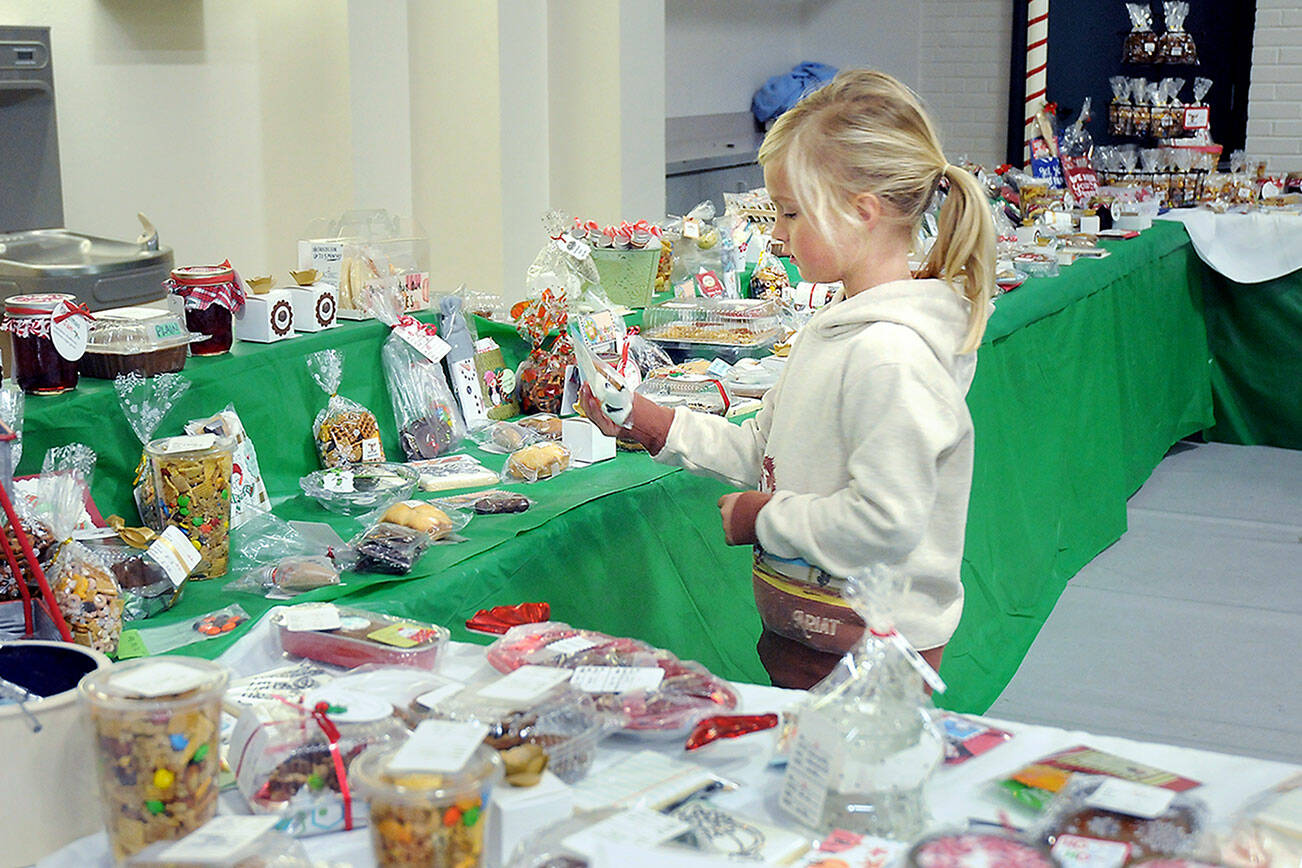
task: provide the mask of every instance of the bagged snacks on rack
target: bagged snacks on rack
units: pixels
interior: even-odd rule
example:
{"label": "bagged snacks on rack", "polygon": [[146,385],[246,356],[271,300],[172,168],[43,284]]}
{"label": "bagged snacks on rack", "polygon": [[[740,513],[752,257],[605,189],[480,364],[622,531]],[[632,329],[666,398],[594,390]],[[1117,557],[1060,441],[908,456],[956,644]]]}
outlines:
{"label": "bagged snacks on rack", "polygon": [[[929,713],[931,702],[922,689],[924,678],[938,690],[945,689],[939,677],[894,628],[894,611],[909,593],[909,581],[890,570],[868,570],[847,579],[844,594],[867,626],[859,642],[830,675],[812,689],[809,703],[799,712],[796,737],[779,799],[784,811],[802,823],[819,830],[841,829],[901,841],[916,840],[928,824],[924,787],[943,759],[945,742]],[[881,738],[862,739],[863,732],[881,733]]]}
{"label": "bagged snacks on rack", "polygon": [[1133,129],[1132,111],[1128,99],[1129,88],[1127,79],[1123,76],[1112,76],[1109,81],[1113,94],[1113,98],[1109,108],[1109,132],[1115,136],[1130,135]]}
{"label": "bagged snacks on rack", "polygon": [[298,837],[365,827],[367,814],[348,776],[354,761],[366,748],[403,739],[407,731],[389,703],[362,693],[338,689],[329,684],[308,693],[300,707],[286,703],[259,703],[243,710],[232,733],[229,755],[238,787],[255,813],[278,813],[280,829]]}
{"label": "bagged snacks on rack", "polygon": [[210,417],[188,421],[185,427],[185,434],[196,435],[207,433],[231,440],[234,446],[231,487],[231,527],[238,527],[257,514],[270,511],[271,505],[262,476],[253,443],[247,434],[233,405],[227,405],[225,409]]}
{"label": "bagged snacks on rack", "polygon": [[123,600],[121,590],[104,561],[72,537],[75,524],[81,513],[83,486],[79,474],[66,470],[42,475],[37,484],[37,496],[34,512],[35,518],[49,527],[54,538],[61,541],[58,553],[48,575],[49,582],[60,610],[67,622],[75,642],[108,654],[116,653],[122,626]]}
{"label": "bagged snacks on rack", "polygon": [[148,379],[134,373],[118,375],[114,380],[114,388],[124,415],[142,445],[142,455],[133,480],[133,494],[143,525],[160,532],[165,525],[153,479],[153,473],[144,446],[152,440],[164,417],[190,386],[190,381],[179,374],[168,372]]}
{"label": "bagged snacks on rack", "polygon": [[448,344],[437,336],[434,326],[422,323],[401,312],[401,303],[390,289],[368,288],[361,296],[364,309],[392,329],[381,350],[383,369],[394,412],[401,447],[407,461],[436,458],[455,450],[465,435],[465,427],[440,362],[450,349]]}
{"label": "bagged snacks on rack", "polygon": [[1158,50],[1158,36],[1152,30],[1152,10],[1147,1],[1142,3],[1127,3],[1126,7],[1131,21],[1132,28],[1125,41],[1123,48],[1123,63],[1149,63],[1155,61]]}
{"label": "bagged snacks on rack", "polygon": [[230,549],[230,495],[233,449],[232,442],[211,434],[157,439],[145,448],[151,464],[162,517],[170,525],[179,528],[199,551],[201,560],[190,576],[195,580],[215,578],[226,574]]}
{"label": "bagged snacks on rack", "polygon": [[375,415],[356,402],[337,394],[342,377],[343,358],[341,352],[335,349],[317,351],[308,356],[306,362],[314,381],[329,396],[327,404],[317,415],[313,423],[313,435],[323,468],[342,464],[385,460]]}
{"label": "bagged snacks on rack", "polygon": [[1191,5],[1183,0],[1164,0],[1163,7],[1165,19],[1165,31],[1157,41],[1155,61],[1163,63],[1182,64],[1198,64],[1197,49],[1191,34],[1184,30],[1184,23]]}

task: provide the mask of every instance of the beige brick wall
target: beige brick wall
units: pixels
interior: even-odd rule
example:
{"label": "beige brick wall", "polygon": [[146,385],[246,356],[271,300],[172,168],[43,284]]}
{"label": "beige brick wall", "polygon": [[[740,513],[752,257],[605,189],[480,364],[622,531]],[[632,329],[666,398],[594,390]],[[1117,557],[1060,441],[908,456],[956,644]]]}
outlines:
{"label": "beige brick wall", "polygon": [[1258,0],[1249,93],[1246,151],[1250,159],[1266,159],[1272,171],[1302,171],[1302,3],[1297,0]]}

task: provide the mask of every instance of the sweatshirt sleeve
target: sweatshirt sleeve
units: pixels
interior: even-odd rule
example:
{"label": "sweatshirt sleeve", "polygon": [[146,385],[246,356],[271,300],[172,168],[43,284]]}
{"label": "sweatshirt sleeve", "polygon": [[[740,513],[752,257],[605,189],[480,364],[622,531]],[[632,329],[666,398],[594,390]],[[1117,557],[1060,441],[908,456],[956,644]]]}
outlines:
{"label": "sweatshirt sleeve", "polygon": [[963,426],[946,399],[937,393],[915,369],[901,363],[877,364],[846,379],[854,384],[852,396],[844,389],[839,421],[845,441],[851,444],[848,486],[829,495],[798,494],[780,489],[759,514],[756,531],[761,547],[779,557],[804,559],[836,575],[846,575],[871,563],[896,563],[917,547],[928,525],[937,490],[938,461],[960,438]]}
{"label": "sweatshirt sleeve", "polygon": [[772,418],[772,407],[780,387],[780,383],[766,394],[756,415],[738,425],[722,417],[681,408],[677,409],[664,447],[655,459],[660,462],[710,476],[742,488],[755,488],[758,484],[761,466]]}

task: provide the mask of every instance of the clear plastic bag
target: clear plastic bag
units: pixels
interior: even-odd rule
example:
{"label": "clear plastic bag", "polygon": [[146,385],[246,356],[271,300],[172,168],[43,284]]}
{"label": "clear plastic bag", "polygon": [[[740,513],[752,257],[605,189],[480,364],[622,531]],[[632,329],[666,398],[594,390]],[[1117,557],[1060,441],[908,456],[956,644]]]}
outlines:
{"label": "clear plastic bag", "polygon": [[233,406],[228,404],[225,409],[210,417],[192,420],[185,425],[185,433],[192,435],[210,433],[234,442],[231,488],[231,528],[237,528],[256,514],[270,511],[271,505],[258,462],[255,448]]}
{"label": "clear plastic bag", "polygon": [[231,632],[249,620],[249,614],[238,604],[231,604],[220,609],[182,621],[158,627],[140,628],[124,631],[119,657],[123,658],[158,655],[187,645]]}
{"label": "clear plastic bag", "polygon": [[287,599],[302,593],[324,587],[341,584],[340,571],[333,560],[323,555],[293,555],[251,570],[225,586],[224,591],[237,591],[261,594],[269,599]]}
{"label": "clear plastic bag", "polygon": [[50,585],[75,642],[108,654],[116,653],[122,628],[123,602],[121,589],[104,562],[72,537],[75,523],[82,510],[83,487],[79,474],[66,470],[40,476],[37,485],[37,496],[34,509],[35,517],[50,528],[55,540],[63,540],[49,574]]}
{"label": "clear plastic bag", "polygon": [[468,439],[483,451],[495,454],[508,454],[518,449],[546,439],[537,431],[525,426],[506,421],[496,421],[472,427],[468,432]]}
{"label": "clear plastic bag", "polygon": [[107,566],[121,588],[123,599],[123,619],[127,622],[141,620],[171,608],[180,599],[189,571],[178,561],[180,571],[184,572],[179,583],[174,581],[168,568],[147,549],[136,548],[117,535],[109,537],[83,540],[83,544]]}
{"label": "clear plastic bag", "polygon": [[6,382],[0,389],[0,419],[15,433],[16,437],[11,443],[10,449],[12,465],[14,469],[18,468],[22,453],[22,440],[25,404],[25,394],[21,388],[11,382]]}
{"label": "clear plastic bag", "polygon": [[632,334],[627,337],[628,355],[629,362],[635,365],[642,379],[657,369],[672,366],[673,362],[669,355],[660,347],[644,338],[641,334]]}
{"label": "clear plastic bag", "polygon": [[848,577],[844,595],[867,626],[860,640],[828,677],[812,688],[809,702],[799,714],[797,734],[779,801],[783,809],[798,821],[820,830],[842,829],[897,840],[915,840],[928,824],[924,787],[943,759],[944,741],[931,716],[921,674],[942,691],[944,684],[893,627],[894,613],[909,594],[909,581],[884,568]]}
{"label": "clear plastic bag", "polygon": [[570,451],[557,442],[540,442],[517,450],[509,455],[503,469],[501,479],[505,482],[536,482],[540,480],[553,478],[570,467]]}
{"label": "clear plastic bag", "polygon": [[465,435],[465,426],[440,362],[433,360],[399,335],[399,330],[425,327],[402,313],[400,302],[391,290],[371,287],[362,294],[364,309],[394,330],[383,344],[381,355],[385,378],[392,403],[401,447],[408,461],[435,458],[456,450]]}
{"label": "clear plastic bag", "polygon": [[143,525],[160,532],[166,524],[153,484],[153,474],[147,458],[143,453],[143,446],[151,441],[167,413],[190,386],[190,381],[177,373],[164,373],[148,379],[135,373],[118,375],[114,380],[114,388],[124,415],[142,445],[142,456],[133,481],[133,494]]}
{"label": "clear plastic bag", "polygon": [[373,413],[358,403],[337,394],[342,377],[343,357],[339,350],[331,349],[315,352],[307,357],[306,362],[314,381],[329,397],[327,404],[314,419],[312,432],[322,467],[331,467],[341,464],[384,460],[378,424]]}
{"label": "clear plastic bag", "polygon": [[370,524],[385,522],[425,533],[432,542],[446,539],[460,531],[469,523],[470,514],[463,510],[450,507],[444,508],[429,502],[417,500],[405,500],[379,509],[361,518],[363,523]]}
{"label": "clear plastic bag", "polygon": [[349,545],[356,555],[356,562],[353,568],[356,572],[398,575],[407,575],[432,542],[431,537],[423,531],[387,522],[377,522],[353,538]]}
{"label": "clear plastic bag", "polygon": [[517,492],[492,489],[445,497],[433,502],[441,508],[471,509],[475,514],[484,515],[525,512],[536,502],[524,495]]}

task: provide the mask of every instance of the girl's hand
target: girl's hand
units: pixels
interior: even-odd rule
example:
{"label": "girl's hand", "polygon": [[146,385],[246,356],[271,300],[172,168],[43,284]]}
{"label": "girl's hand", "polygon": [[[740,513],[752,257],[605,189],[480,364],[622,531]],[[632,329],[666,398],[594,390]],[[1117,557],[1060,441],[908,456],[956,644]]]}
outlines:
{"label": "girl's hand", "polygon": [[601,403],[593,394],[588,384],[584,383],[581,388],[579,394],[580,404],[586,417],[605,435],[611,436],[628,437],[628,432],[612,421],[602,410]]}
{"label": "girl's hand", "polygon": [[657,455],[664,446],[674,418],[674,411],[659,405],[640,395],[635,394],[627,427],[620,427],[604,413],[600,402],[586,383],[580,389],[579,400],[585,416],[596,425],[603,434],[635,441],[643,445],[652,456]]}
{"label": "girl's hand", "polygon": [[772,497],[772,493],[755,491],[747,491],[727,494],[720,497],[718,501],[725,538],[727,545],[753,545],[758,544],[756,529],[757,518],[760,511]]}

